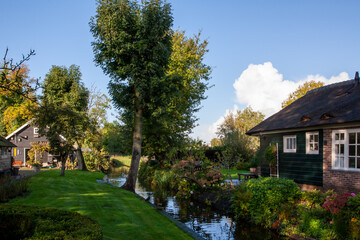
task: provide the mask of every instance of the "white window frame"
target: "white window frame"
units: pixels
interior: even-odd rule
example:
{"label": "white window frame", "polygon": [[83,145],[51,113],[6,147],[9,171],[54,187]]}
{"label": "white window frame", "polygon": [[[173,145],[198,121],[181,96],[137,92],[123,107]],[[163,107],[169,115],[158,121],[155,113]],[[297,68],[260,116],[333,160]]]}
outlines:
{"label": "white window frame", "polygon": [[[283,149],[284,153],[296,153],[297,148],[297,144],[296,135],[285,135],[287,136],[283,136]],[[291,145],[294,144],[294,148],[289,148],[289,146],[287,144],[287,140],[290,139],[294,139],[295,137],[295,143],[293,142],[292,141]]]}
{"label": "white window frame", "polygon": [[39,133],[39,128],[35,127],[34,128],[34,135],[38,135]]}
{"label": "white window frame", "polygon": [[[320,141],[319,132],[306,132],[306,154],[319,154],[319,150],[320,146],[319,141]],[[315,140],[311,142],[310,137],[312,135],[317,135],[318,137],[318,141],[315,141]],[[318,148],[317,150],[311,150],[311,149],[310,145],[313,144],[317,144]]]}
{"label": "white window frame", "polygon": [[[360,172],[360,168],[350,168],[349,165],[349,137],[349,133],[356,133],[360,134],[360,128],[356,129],[336,130],[332,130],[332,169],[339,170],[353,171]],[[336,162],[337,158],[341,155],[337,155],[335,149],[336,151],[336,144],[344,144],[344,153],[343,155],[344,159],[343,168],[341,165],[341,160],[339,163],[340,166],[336,166]],[[338,139],[340,140],[335,140],[335,134],[344,134],[344,140]],[[360,146],[360,143],[356,144]],[[356,151],[355,149],[355,155],[356,153],[357,149]]]}

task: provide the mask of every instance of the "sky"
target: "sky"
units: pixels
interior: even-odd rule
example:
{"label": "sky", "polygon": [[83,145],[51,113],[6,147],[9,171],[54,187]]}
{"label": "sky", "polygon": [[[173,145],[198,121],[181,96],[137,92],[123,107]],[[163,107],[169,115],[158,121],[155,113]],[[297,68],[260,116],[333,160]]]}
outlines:
{"label": "sky", "polygon": [[[360,9],[360,1],[306,0],[299,1],[265,0],[241,0],[169,0],[173,10],[174,23],[172,28],[186,31],[187,36],[191,36],[201,31],[202,38],[208,40],[209,51],[205,57],[204,62],[213,68],[210,83],[211,87],[206,93],[207,99],[202,102],[202,108],[196,115],[199,119],[192,135],[208,143],[216,136],[216,130],[225,115],[231,111],[244,109],[248,106],[263,113],[268,117],[280,110],[282,101],[301,84],[308,80],[322,81],[326,84],[351,79],[360,68],[360,26],[356,9]],[[108,95],[107,85],[110,79],[92,62],[94,57],[91,45],[93,38],[89,30],[89,21],[96,11],[96,0],[20,0],[14,1],[0,0],[0,21],[3,26],[0,35],[0,58],[4,56],[7,47],[9,50],[8,57],[18,60],[32,48],[37,53],[27,62],[31,77],[44,79],[52,65],[69,66],[73,64],[80,66],[83,81],[88,88],[94,87]],[[118,110],[114,108],[108,112],[109,121],[114,120]]]}

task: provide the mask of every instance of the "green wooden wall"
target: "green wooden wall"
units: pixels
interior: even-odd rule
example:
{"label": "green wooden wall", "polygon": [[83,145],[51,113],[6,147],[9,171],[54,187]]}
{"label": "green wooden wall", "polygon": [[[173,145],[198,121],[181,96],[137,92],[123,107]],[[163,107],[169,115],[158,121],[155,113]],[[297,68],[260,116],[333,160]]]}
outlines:
{"label": "green wooden wall", "polygon": [[[314,155],[312,154],[306,154],[306,132],[296,132],[280,134],[266,135],[262,135],[261,138],[260,148],[263,153],[267,146],[271,144],[274,145],[278,142],[279,150],[279,171],[280,177],[291,179],[298,183],[311,185],[322,186],[323,184],[323,134],[322,130],[312,130],[319,132],[319,154]],[[283,153],[283,135],[296,135],[297,141],[297,153]],[[270,169],[268,165],[264,160],[261,167],[261,176],[270,176]]]}

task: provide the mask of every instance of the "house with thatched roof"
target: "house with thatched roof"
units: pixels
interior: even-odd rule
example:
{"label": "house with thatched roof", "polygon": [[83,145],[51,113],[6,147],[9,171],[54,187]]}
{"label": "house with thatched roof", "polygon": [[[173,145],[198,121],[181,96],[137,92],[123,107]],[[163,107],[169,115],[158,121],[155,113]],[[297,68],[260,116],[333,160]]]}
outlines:
{"label": "house with thatched roof", "polygon": [[261,165],[261,176],[268,176],[272,175],[292,179],[304,188],[310,188],[317,187],[325,189],[334,189],[340,192],[360,192],[360,82],[359,75],[357,72],[354,79],[321,87],[311,91],[288,106],[265,120],[247,132],[248,135],[260,137],[260,151],[264,152],[268,145],[274,145],[277,149],[277,163],[274,170],[263,158]]}

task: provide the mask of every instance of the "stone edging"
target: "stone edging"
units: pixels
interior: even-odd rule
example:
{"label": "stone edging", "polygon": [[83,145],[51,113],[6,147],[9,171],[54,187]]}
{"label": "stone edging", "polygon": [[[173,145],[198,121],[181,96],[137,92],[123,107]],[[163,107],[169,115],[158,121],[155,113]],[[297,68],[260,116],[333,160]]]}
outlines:
{"label": "stone edging", "polygon": [[[198,240],[205,240],[200,235],[191,229],[183,223],[175,219],[170,215],[164,211],[163,211],[160,209],[159,209],[153,204],[147,201],[142,197],[139,195],[135,193],[136,197],[145,202],[151,206],[161,214],[164,216],[165,216],[173,222],[181,229],[185,232],[187,233],[195,239]],[[110,182],[107,178],[107,180],[106,182],[102,180],[97,179],[96,181],[99,183],[105,184],[109,184],[115,187],[119,187]]]}

